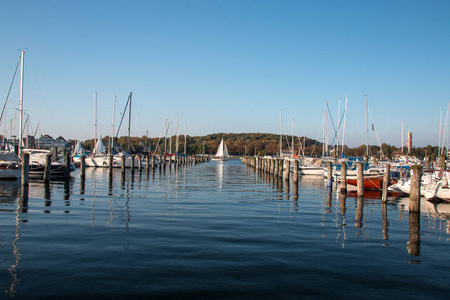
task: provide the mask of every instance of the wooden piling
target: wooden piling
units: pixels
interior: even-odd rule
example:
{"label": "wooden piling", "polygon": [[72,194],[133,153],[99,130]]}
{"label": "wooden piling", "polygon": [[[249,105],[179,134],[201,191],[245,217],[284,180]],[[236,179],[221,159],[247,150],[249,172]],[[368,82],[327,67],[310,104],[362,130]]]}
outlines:
{"label": "wooden piling", "polygon": [[22,163],[21,170],[21,182],[22,186],[28,186],[29,184],[29,164],[30,154],[28,153],[22,153],[22,160],[21,165]]}
{"label": "wooden piling", "polygon": [[136,155],[132,154],[130,159],[131,165],[131,172],[133,173],[135,170],[135,165],[134,167],[135,163],[135,156]]}
{"label": "wooden piling", "polygon": [[109,170],[109,175],[111,176],[113,172],[113,155],[110,153],[108,158],[109,162],[108,166]]}
{"label": "wooden piling", "polygon": [[347,178],[346,180],[347,172],[347,164],[346,162],[342,162],[341,165],[340,186],[340,190],[343,194],[344,193],[347,191]]}
{"label": "wooden piling", "polygon": [[125,161],[126,163],[125,159],[125,155],[122,155],[121,158],[121,173],[124,174],[125,174],[125,167],[126,169]]}
{"label": "wooden piling", "polygon": [[409,211],[411,212],[415,212],[420,213],[420,206],[421,188],[422,166],[420,165],[415,165],[410,167],[411,173],[412,171],[411,180],[410,201],[409,207]]}
{"label": "wooden piling", "polygon": [[51,168],[52,154],[48,153],[45,158],[45,162],[43,178],[44,181],[47,182],[50,180]]}
{"label": "wooden piling", "polygon": [[71,155],[70,151],[66,151],[65,154],[65,162],[64,175],[64,179],[66,180],[70,179],[70,170],[71,160],[70,155]]}
{"label": "wooden piling", "polygon": [[364,184],[363,163],[359,162],[358,164],[357,162],[357,197],[363,197],[364,195]]}
{"label": "wooden piling", "polygon": [[[283,174],[284,179],[288,181],[289,181],[290,177],[290,161],[286,160],[284,160],[284,168],[285,168]],[[281,164],[282,166],[283,164],[283,163]]]}
{"label": "wooden piling", "polygon": [[332,164],[331,162],[327,162],[327,187],[332,187]]}
{"label": "wooden piling", "polygon": [[284,159],[278,159],[278,166],[279,168],[278,177],[282,178],[283,177],[283,173],[285,172],[283,172],[284,168],[283,170],[284,164]]}
{"label": "wooden piling", "polygon": [[299,162],[296,158],[296,160],[294,160],[294,170],[293,174],[294,178],[294,183],[297,183],[298,181],[298,174]]}
{"label": "wooden piling", "polygon": [[383,179],[382,196],[382,202],[387,202],[387,191],[389,183],[389,182],[390,164],[386,164],[385,167],[385,171]]}

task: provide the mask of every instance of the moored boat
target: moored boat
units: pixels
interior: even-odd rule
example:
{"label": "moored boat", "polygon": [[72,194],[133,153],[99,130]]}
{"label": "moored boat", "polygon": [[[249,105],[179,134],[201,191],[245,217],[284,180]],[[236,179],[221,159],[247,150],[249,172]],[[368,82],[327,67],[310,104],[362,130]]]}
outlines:
{"label": "moored boat", "polygon": [[[384,176],[379,175],[375,175],[373,176],[364,176],[363,181],[363,183],[364,189],[373,190],[381,190],[383,186],[383,178]],[[351,185],[357,186],[357,180],[356,176],[351,178],[347,178],[347,183]],[[388,185],[389,186],[397,182],[397,179],[395,179],[389,178]]]}

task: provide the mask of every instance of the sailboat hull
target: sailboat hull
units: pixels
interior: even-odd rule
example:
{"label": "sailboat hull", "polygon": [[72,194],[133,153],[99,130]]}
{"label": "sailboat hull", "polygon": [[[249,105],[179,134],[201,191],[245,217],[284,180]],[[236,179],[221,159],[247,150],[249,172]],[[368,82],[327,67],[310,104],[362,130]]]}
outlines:
{"label": "sailboat hull", "polygon": [[211,158],[211,160],[216,161],[228,161],[229,159],[230,158],[218,157],[215,157]]}

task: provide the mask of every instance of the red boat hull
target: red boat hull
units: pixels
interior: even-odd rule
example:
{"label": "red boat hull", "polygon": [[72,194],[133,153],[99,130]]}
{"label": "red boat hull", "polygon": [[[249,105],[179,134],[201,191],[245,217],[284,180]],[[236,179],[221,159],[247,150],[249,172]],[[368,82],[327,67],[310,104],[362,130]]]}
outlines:
{"label": "red boat hull", "polygon": [[[383,186],[383,176],[367,176],[369,177],[364,177],[364,189],[373,190],[381,190]],[[357,179],[347,179],[347,183],[351,185],[357,186]],[[396,183],[398,181],[394,179],[389,179],[388,183],[388,187],[389,186]]]}

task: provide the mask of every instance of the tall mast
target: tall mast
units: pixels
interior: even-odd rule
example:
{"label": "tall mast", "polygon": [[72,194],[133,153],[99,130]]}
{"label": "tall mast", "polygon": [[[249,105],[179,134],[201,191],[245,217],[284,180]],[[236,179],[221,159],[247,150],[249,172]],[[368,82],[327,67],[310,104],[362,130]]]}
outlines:
{"label": "tall mast", "polygon": [[328,127],[327,122],[328,111],[327,107],[328,107],[326,100],[325,103],[325,113],[324,117],[325,123],[325,152],[328,157],[328,140],[327,125]]}
{"label": "tall mast", "polygon": [[340,115],[341,105],[341,101],[339,98],[338,111],[337,125],[336,142],[336,155],[339,156],[339,139],[340,123]]}
{"label": "tall mast", "polygon": [[369,157],[369,148],[368,144],[369,146],[368,137],[368,108],[367,99],[367,95],[365,95],[365,99],[366,113],[366,156]]}
{"label": "tall mast", "polygon": [[19,142],[18,146],[19,150],[19,154],[20,154],[22,150],[23,128],[22,129],[23,123],[23,94],[24,74],[24,56],[25,52],[23,49],[21,52],[21,68],[20,87],[19,110],[20,113],[19,118],[19,126],[20,124],[19,131]]}
{"label": "tall mast", "polygon": [[97,140],[97,92],[95,92],[94,95],[94,148]]}
{"label": "tall mast", "polygon": [[325,121],[326,113],[324,109],[323,114],[323,129],[322,146],[322,157],[325,157]]}
{"label": "tall mast", "polygon": [[172,119],[169,124],[170,128],[170,132],[169,147],[169,152],[171,155],[172,151],[171,153],[172,149],[172,127],[173,129],[172,123]]}
{"label": "tall mast", "polygon": [[178,123],[178,112],[176,115],[176,153],[178,153],[178,146],[179,148],[178,137],[179,132]]}
{"label": "tall mast", "polygon": [[129,108],[129,116],[128,133],[128,145],[130,151],[131,149],[131,138],[130,134],[131,126],[131,115],[132,99],[132,92],[130,92],[129,99],[130,100],[129,105],[130,105]]}
{"label": "tall mast", "polygon": [[292,158],[294,155],[294,117],[292,120]]}
{"label": "tall mast", "polygon": [[112,123],[112,134],[110,140],[110,146],[109,153],[112,154],[112,151],[114,147],[114,134],[115,116],[115,109],[116,99],[116,95],[114,96],[113,105]]}
{"label": "tall mast", "polygon": [[187,134],[187,126],[185,126],[185,135],[184,150],[184,155],[186,155],[186,150],[187,136],[186,138]]}
{"label": "tall mast", "polygon": [[441,155],[441,141],[442,125],[442,108],[441,110],[440,117],[440,121],[439,136],[439,155]]}
{"label": "tall mast", "polygon": [[279,140],[280,146],[279,144],[280,150],[280,159],[282,156],[282,120],[281,109],[280,111],[280,142]]}
{"label": "tall mast", "polygon": [[342,145],[342,149],[341,153],[343,154],[344,153],[345,137],[346,123],[347,109],[348,97],[346,97],[345,107],[344,116],[344,123],[343,130]]}
{"label": "tall mast", "polygon": [[401,124],[401,152],[403,155],[403,147],[404,143],[403,136],[404,135],[403,128],[404,130],[403,125],[403,121]]}

